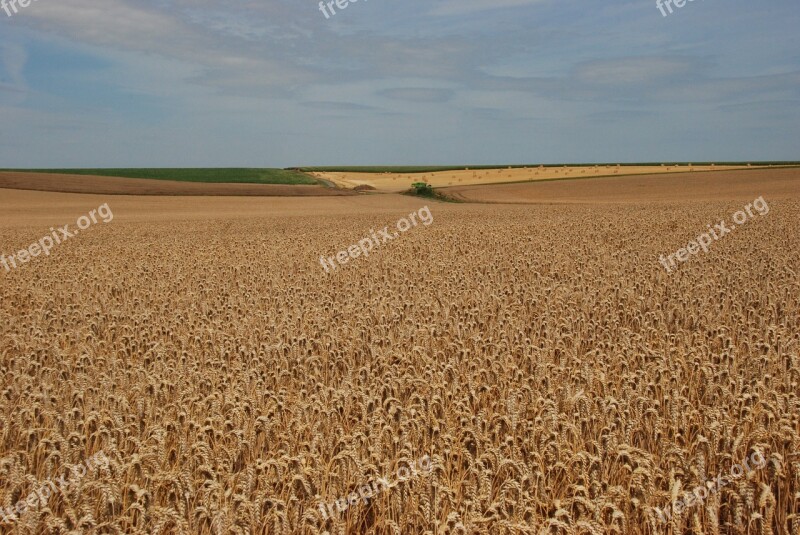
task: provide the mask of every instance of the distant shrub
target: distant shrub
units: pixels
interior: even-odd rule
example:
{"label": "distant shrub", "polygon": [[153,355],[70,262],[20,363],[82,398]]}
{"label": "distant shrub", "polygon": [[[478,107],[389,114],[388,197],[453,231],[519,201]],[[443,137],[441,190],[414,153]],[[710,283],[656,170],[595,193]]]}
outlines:
{"label": "distant shrub", "polygon": [[416,194],[422,196],[433,196],[433,190],[432,186],[424,182],[417,182],[412,184]]}

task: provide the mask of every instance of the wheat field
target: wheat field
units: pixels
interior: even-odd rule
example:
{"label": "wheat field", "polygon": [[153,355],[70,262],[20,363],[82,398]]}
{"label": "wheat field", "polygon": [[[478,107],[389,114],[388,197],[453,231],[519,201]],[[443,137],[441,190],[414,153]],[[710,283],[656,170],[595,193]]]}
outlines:
{"label": "wheat field", "polygon": [[[656,260],[742,206],[735,200],[697,201],[506,205],[428,203],[436,220],[329,274],[318,261],[427,203],[395,195],[329,199],[257,199],[100,197],[5,190],[0,193],[0,242],[5,252],[22,247],[105,201],[114,209],[114,222],[96,227],[12,272],[0,271],[0,432],[0,507],[7,511],[47,480],[101,452],[109,463],[0,525],[4,533],[247,534],[781,534],[800,535],[800,195],[772,196],[754,181],[752,193],[768,199],[771,212],[717,243],[670,274]],[[767,464],[662,524],[653,508],[666,508],[680,493],[722,473],[757,451]],[[426,454],[432,459],[433,473],[408,480],[325,520],[317,505],[332,502]]]}

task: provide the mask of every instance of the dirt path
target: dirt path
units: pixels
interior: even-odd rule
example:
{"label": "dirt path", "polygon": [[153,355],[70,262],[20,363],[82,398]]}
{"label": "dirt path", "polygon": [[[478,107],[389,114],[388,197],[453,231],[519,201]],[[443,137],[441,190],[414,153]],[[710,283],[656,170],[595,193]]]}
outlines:
{"label": "dirt path", "polygon": [[278,196],[282,197],[305,196],[334,196],[357,195],[355,192],[334,187],[315,185],[251,184],[241,183],[205,183],[79,175],[19,172],[0,172],[0,188],[58,192],[121,195],[165,195],[188,196]]}

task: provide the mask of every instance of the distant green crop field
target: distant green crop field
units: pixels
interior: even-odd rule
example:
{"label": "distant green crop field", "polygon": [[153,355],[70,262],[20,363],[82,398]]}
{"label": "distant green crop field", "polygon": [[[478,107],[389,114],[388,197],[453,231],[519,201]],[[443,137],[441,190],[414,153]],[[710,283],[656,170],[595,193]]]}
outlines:
{"label": "distant green crop field", "polygon": [[[526,167],[530,168],[542,166],[546,168],[559,167],[589,167],[597,165],[617,165],[613,162],[603,162],[599,163],[537,164],[489,165],[437,166],[333,166],[301,167],[304,172],[351,172],[374,173],[428,173],[469,169],[483,170],[490,169],[521,168]],[[778,165],[800,165],[800,162],[782,161],[754,162],[690,162],[696,166],[707,166],[713,164],[727,166],[745,166],[749,163],[755,166]],[[623,167],[643,166],[678,165],[689,165],[689,162],[641,162],[639,163],[619,163]]]}
{"label": "distant green crop field", "polygon": [[16,169],[7,171],[14,171],[95,176],[109,176],[114,177],[213,183],[251,183],[274,184],[309,185],[320,184],[317,180],[301,171],[275,168],[101,168],[96,169]]}

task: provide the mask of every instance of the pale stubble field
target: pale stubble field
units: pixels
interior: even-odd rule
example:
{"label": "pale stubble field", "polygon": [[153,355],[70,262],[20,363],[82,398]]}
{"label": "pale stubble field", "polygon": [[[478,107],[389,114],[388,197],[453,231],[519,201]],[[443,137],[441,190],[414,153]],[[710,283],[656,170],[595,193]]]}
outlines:
{"label": "pale stubble field", "polygon": [[[66,494],[56,494],[1,528],[12,533],[575,533],[800,533],[800,235],[800,196],[753,180],[751,200],[763,194],[771,211],[668,274],[657,259],[742,206],[721,188],[718,200],[629,201],[571,204],[488,205],[439,203],[392,195],[322,199],[133,197],[93,196],[0,190],[0,243],[8,253],[106,201],[114,211],[114,222],[94,228],[12,272],[0,272],[0,414],[0,507],[11,507],[50,476],[103,451],[111,466],[85,477]],[[329,274],[318,261],[428,203],[435,221]],[[652,507],[666,508],[676,495],[724,472],[754,451],[762,452],[768,465],[661,525]],[[317,508],[428,454],[436,467],[430,476],[411,479],[324,521]]]}

